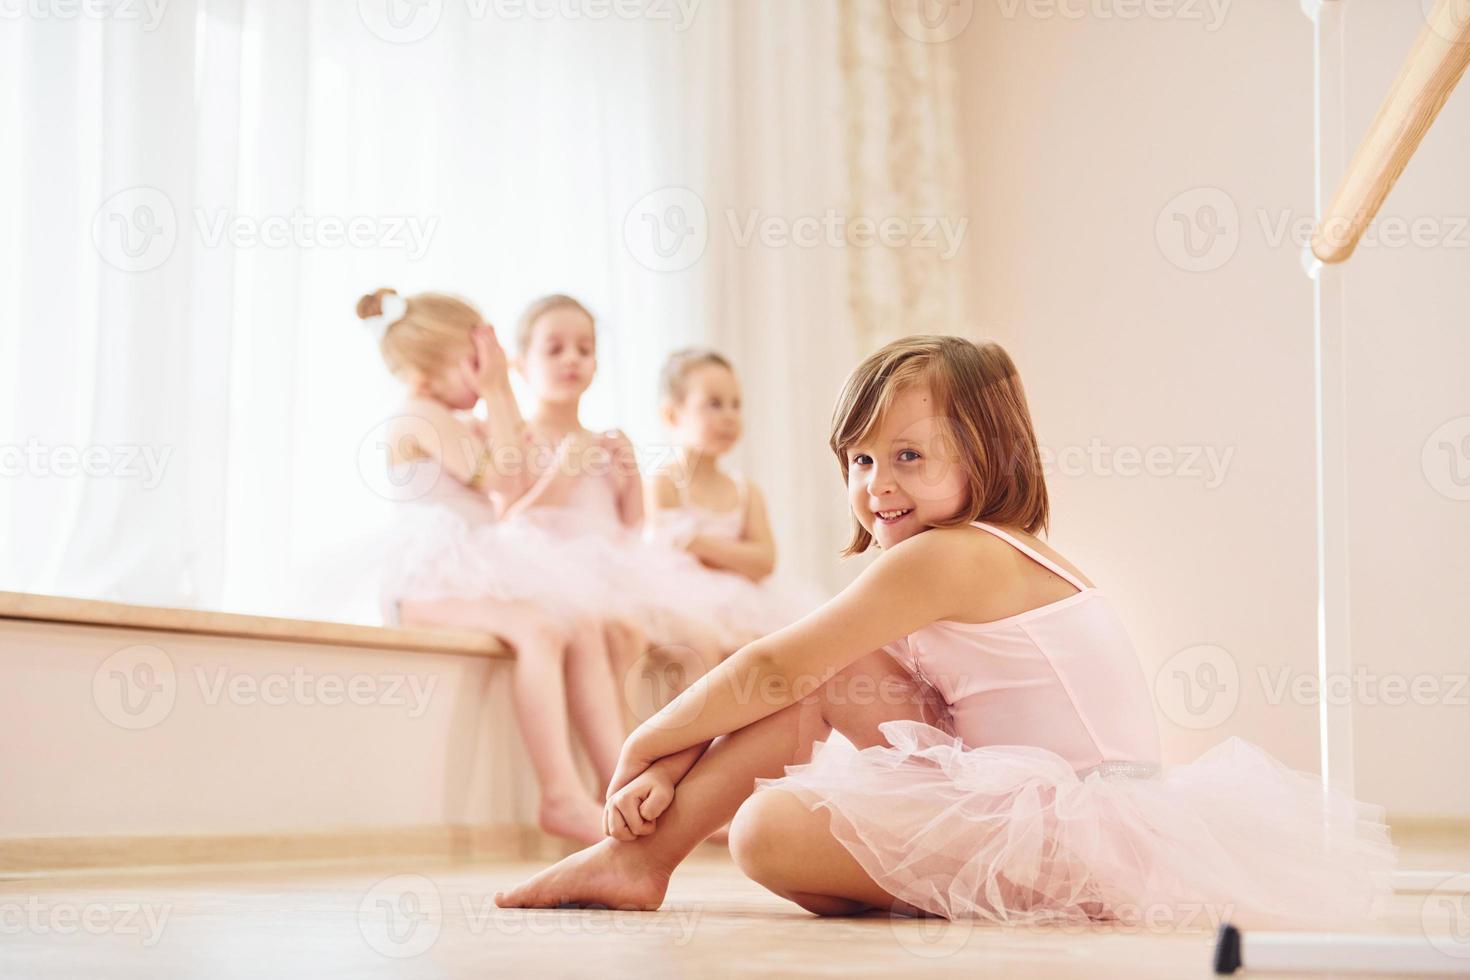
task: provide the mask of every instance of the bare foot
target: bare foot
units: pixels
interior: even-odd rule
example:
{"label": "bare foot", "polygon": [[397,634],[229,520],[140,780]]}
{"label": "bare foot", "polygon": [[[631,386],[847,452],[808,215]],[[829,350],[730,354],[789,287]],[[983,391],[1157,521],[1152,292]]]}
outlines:
{"label": "bare foot", "polygon": [[601,821],[602,810],[589,798],[582,795],[556,798],[543,797],[539,809],[538,822],[541,829],[549,834],[585,844],[592,844],[604,838]]}
{"label": "bare foot", "polygon": [[599,843],[571,855],[508,892],[496,892],[494,902],[501,908],[599,907],[611,909],[653,911],[660,907],[666,893],[671,872],[650,858],[642,841],[626,842],[604,837]]}

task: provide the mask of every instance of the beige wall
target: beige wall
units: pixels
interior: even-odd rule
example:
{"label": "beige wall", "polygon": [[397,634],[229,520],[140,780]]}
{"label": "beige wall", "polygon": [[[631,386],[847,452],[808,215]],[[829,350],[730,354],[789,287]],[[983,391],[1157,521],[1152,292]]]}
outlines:
{"label": "beige wall", "polygon": [[[1365,673],[1364,694],[1355,704],[1355,747],[1359,792],[1408,812],[1470,814],[1470,684],[1470,488],[1470,179],[1470,84],[1460,85],[1377,218],[1378,237],[1362,246],[1342,272],[1346,311],[1348,410],[1351,436],[1349,488],[1353,650],[1355,666]],[[1417,4],[1354,2],[1346,15],[1344,94],[1348,133],[1365,130],[1422,25]],[[1395,223],[1421,226],[1421,244],[1398,243]],[[1419,699],[1386,685],[1395,678],[1422,685]]]}
{"label": "beige wall", "polygon": [[[1043,443],[1058,452],[1088,447],[1195,447],[1233,454],[1218,487],[1186,474],[1119,476],[1116,454],[1052,476],[1056,513],[1053,541],[1119,597],[1157,691],[1167,758],[1184,761],[1229,734],[1250,738],[1298,769],[1318,769],[1317,705],[1279,684],[1311,684],[1317,673],[1315,538],[1313,292],[1298,263],[1299,244],[1279,230],[1311,220],[1314,170],[1312,27],[1293,4],[1236,4],[1219,21],[1038,18],[1023,4],[979,4],[962,39],[962,119],[972,223],[968,246],[975,328],[1008,344],[1023,370]],[[1470,506],[1431,492],[1419,467],[1420,449],[1435,424],[1466,413],[1468,252],[1383,249],[1359,256],[1348,273],[1354,648],[1361,664],[1380,671],[1465,671],[1467,620],[1463,605]],[[1470,813],[1470,789],[1445,787],[1444,765],[1424,761],[1470,741],[1468,710],[1358,707],[1358,793],[1399,813]],[[1374,9],[1349,23],[1349,132],[1361,133],[1417,29],[1417,5],[1363,4]],[[1420,212],[1470,214],[1470,187],[1462,180],[1470,157],[1470,95],[1461,93],[1390,203]],[[1217,208],[1217,251],[1204,251],[1203,205]],[[1193,223],[1197,257],[1185,250],[1177,215]]]}

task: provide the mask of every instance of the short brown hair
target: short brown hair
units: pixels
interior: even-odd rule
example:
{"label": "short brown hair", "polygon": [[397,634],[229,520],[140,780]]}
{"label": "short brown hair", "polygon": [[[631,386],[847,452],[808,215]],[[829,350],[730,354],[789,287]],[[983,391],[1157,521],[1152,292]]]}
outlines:
{"label": "short brown hair", "polygon": [[688,376],[697,368],[707,365],[718,365],[734,373],[733,365],[726,357],[716,351],[706,348],[684,348],[670,354],[662,367],[659,378],[659,389],[662,399],[676,403],[682,401],[687,392],[686,387]]}
{"label": "short brown hair", "polygon": [[[877,426],[898,392],[920,384],[929,388],[951,434],[954,452],[967,472],[968,502],[963,510],[940,526],[958,526],[977,521],[1020,527],[1029,533],[1045,532],[1049,519],[1049,504],[1041,460],[1025,395],[1014,363],[1001,345],[951,336],[923,335],[895,340],[864,360],[847,380],[834,412],[830,445],[839,462],[845,484],[849,473],[848,449],[864,440]],[[854,534],[843,555],[862,554],[872,543],[871,535],[854,516]]]}
{"label": "short brown hair", "polygon": [[569,295],[561,294],[550,294],[536,299],[525,309],[518,322],[516,334],[516,350],[519,355],[524,356],[529,350],[535,323],[544,315],[558,309],[568,308],[580,311],[595,325],[596,321],[592,313],[579,301]]}

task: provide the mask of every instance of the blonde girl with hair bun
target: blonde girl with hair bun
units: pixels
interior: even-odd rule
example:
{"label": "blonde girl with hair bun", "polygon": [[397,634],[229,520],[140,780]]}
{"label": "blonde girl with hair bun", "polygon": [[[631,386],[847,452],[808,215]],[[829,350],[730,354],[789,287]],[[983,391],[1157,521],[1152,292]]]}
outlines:
{"label": "blonde girl with hair bun", "polygon": [[[381,592],[385,622],[396,625],[476,631],[500,638],[515,650],[513,693],[519,726],[540,786],[539,824],[548,833],[586,844],[600,838],[600,803],[584,785],[573,756],[569,729],[575,726],[601,779],[608,779],[625,729],[605,643],[601,608],[587,600],[595,588],[558,544],[530,526],[501,521],[504,502],[526,497],[536,484],[517,461],[525,443],[524,427],[505,379],[504,356],[490,326],[473,306],[453,296],[426,292],[403,298],[392,289],[380,289],[359,299],[356,311],[376,341],[387,367],[405,385],[405,400],[387,429],[388,486],[395,489],[394,532]],[[483,421],[472,413],[482,400],[491,409]]]}

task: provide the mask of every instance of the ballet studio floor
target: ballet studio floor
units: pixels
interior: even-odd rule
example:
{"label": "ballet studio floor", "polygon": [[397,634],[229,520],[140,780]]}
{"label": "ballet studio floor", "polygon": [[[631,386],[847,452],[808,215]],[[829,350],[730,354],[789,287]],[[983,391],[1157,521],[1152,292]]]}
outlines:
{"label": "ballet studio floor", "polygon": [[[998,928],[931,920],[817,919],[743,879],[725,854],[708,845],[676,874],[665,907],[655,914],[583,910],[498,911],[490,896],[522,880],[542,864],[402,864],[135,872],[0,879],[0,978],[100,978],[243,978],[636,977],[641,978],[823,976],[922,977],[1177,978],[1211,976],[1212,932],[1097,927],[1086,931]],[[1414,895],[1397,895],[1383,931],[1416,937],[1447,925],[1452,908]],[[1405,867],[1470,870],[1470,847],[1459,841],[1405,852]]]}

